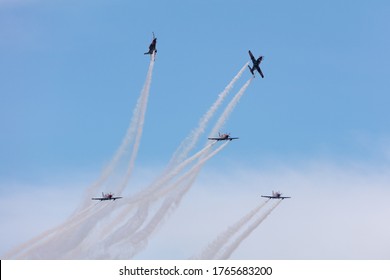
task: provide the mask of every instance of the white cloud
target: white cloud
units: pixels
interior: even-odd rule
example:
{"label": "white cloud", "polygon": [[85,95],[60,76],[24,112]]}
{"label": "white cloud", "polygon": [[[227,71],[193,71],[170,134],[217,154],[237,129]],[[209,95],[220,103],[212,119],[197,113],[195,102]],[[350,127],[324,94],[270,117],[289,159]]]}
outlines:
{"label": "white cloud", "polygon": [[[153,236],[145,250],[135,257],[139,259],[184,259],[196,255],[226,229],[259,204],[262,194],[269,193],[273,190],[279,190],[292,198],[281,203],[271,214],[248,238],[244,240],[232,255],[232,259],[388,259],[390,255],[390,225],[386,222],[390,213],[388,201],[390,194],[388,186],[390,176],[389,167],[374,168],[358,165],[338,166],[327,162],[293,167],[277,167],[262,171],[256,167],[232,169],[227,172],[210,171],[206,168],[179,207]],[[68,185],[57,188],[44,188],[33,191],[23,190],[23,194],[4,195],[1,199],[2,234],[4,243],[0,249],[1,254],[17,244],[64,220],[72,211],[79,201],[78,196],[82,192],[69,192]],[[77,186],[87,186],[78,182]]]}
{"label": "white cloud", "polygon": [[0,198],[0,222],[2,225],[1,230],[2,242],[0,246],[0,256],[9,250],[31,239],[44,231],[61,223],[70,215],[80,201],[80,196],[85,185],[79,182],[75,183],[69,183],[53,182],[53,185],[40,185],[40,186],[24,184],[16,185],[3,183],[0,187],[2,194]]}
{"label": "white cloud", "polygon": [[[390,225],[385,222],[390,212],[388,201],[390,191],[387,187],[390,175],[385,170],[379,171],[370,168],[342,167],[319,164],[314,166],[288,169],[284,168],[263,172],[254,169],[207,176],[198,182],[178,211],[151,243],[168,245],[158,252],[158,257],[165,258],[171,257],[167,252],[173,248],[180,251],[179,257],[183,258],[198,253],[228,227],[256,206],[262,193],[269,193],[274,189],[279,189],[294,198],[282,202],[275,210],[241,245],[231,257],[239,259],[374,259],[389,258],[390,242],[387,237],[390,233]],[[153,258],[155,253],[152,244],[138,257]],[[180,234],[175,239],[170,239],[174,227]],[[176,248],[177,240],[181,240],[181,250]]]}

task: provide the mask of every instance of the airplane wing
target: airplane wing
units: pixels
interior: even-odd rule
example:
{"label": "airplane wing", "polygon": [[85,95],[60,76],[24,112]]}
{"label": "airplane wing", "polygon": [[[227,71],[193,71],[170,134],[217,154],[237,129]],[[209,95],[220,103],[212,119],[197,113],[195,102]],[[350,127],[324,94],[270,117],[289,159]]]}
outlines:
{"label": "airplane wing", "polygon": [[256,67],[256,68],[259,73],[260,74],[263,79],[264,77],[264,76],[259,66]]}
{"label": "airplane wing", "polygon": [[254,64],[256,63],[256,60],[254,56],[253,55],[249,49],[249,54],[251,59]]}
{"label": "airplane wing", "polygon": [[207,139],[212,140],[217,140],[217,141],[222,139],[220,138],[214,138],[212,137]]}
{"label": "airplane wing", "polygon": [[105,201],[108,200],[114,200],[122,198],[123,197],[113,197],[109,198],[90,198],[93,200]]}
{"label": "airplane wing", "polygon": [[290,197],[285,197],[279,196],[281,197],[273,196],[266,196],[262,195],[261,197],[272,199],[283,199],[292,198]]}
{"label": "airplane wing", "polygon": [[239,139],[238,137],[229,137],[228,140],[232,140]]}

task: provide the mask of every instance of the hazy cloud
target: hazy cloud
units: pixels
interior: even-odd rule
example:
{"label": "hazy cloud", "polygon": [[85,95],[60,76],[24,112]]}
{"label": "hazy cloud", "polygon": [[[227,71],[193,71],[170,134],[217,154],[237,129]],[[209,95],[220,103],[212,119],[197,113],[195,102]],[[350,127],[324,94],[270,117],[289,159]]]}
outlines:
{"label": "hazy cloud", "polygon": [[[232,254],[232,259],[388,259],[390,250],[390,226],[386,221],[390,212],[388,201],[390,194],[388,187],[390,176],[389,167],[374,168],[356,164],[347,166],[320,162],[308,165],[276,167],[264,171],[260,168],[233,169],[228,172],[205,171],[185,198],[180,207],[154,236],[144,251],[135,257],[141,259],[179,259],[188,258],[198,253],[230,226],[255,207],[261,199],[260,194],[268,194],[273,190],[279,190],[293,198],[281,203],[259,227],[252,232]],[[9,250],[11,245],[15,245],[62,221],[77,203],[79,191],[73,192],[70,185],[50,188],[45,187],[34,191],[25,189],[19,194],[3,195],[1,206],[4,242],[1,249],[2,254]],[[97,245],[101,240],[96,240]]]}

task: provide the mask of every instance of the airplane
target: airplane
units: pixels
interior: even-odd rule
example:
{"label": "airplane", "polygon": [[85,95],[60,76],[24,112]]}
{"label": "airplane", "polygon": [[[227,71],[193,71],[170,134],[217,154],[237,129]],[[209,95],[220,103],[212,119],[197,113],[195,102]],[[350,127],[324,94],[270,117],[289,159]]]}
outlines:
{"label": "airplane", "polygon": [[254,56],[253,55],[249,49],[249,54],[253,64],[252,69],[248,64],[248,67],[253,76],[255,76],[254,73],[255,70],[257,70],[261,76],[263,79],[264,77],[264,76],[259,66],[262,61],[264,58],[264,56],[258,56],[260,57],[256,60]]}
{"label": "airplane", "polygon": [[230,133],[220,134],[219,132],[219,137],[211,137],[207,139],[211,140],[222,141],[227,141],[227,140],[231,141],[235,139],[240,139],[237,137],[230,137]]}
{"label": "airplane", "polygon": [[102,191],[102,197],[98,198],[90,198],[93,200],[98,200],[102,201],[109,200],[114,200],[122,198],[123,197],[114,197],[114,194],[112,193],[108,193],[104,194]]}
{"label": "airplane", "polygon": [[281,200],[285,199],[290,198],[292,197],[281,196],[282,194],[283,193],[276,191],[277,192],[272,191],[272,195],[270,196],[262,195],[261,197],[272,199],[283,199]]}
{"label": "airplane", "polygon": [[153,39],[150,45],[149,46],[149,51],[144,53],[145,56],[147,54],[152,55],[154,53],[156,54],[157,53],[156,44],[157,43],[157,39],[154,34],[154,31],[153,34]]}

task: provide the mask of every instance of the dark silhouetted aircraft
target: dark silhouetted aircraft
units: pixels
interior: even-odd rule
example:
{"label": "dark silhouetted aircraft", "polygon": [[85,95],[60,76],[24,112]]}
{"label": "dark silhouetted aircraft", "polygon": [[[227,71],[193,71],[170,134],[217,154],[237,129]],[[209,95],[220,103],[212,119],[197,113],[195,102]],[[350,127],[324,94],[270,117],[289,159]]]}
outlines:
{"label": "dark silhouetted aircraft", "polygon": [[102,193],[102,197],[96,198],[92,198],[92,200],[98,200],[102,201],[109,200],[114,200],[122,198],[123,197],[114,197],[114,194],[112,193],[108,193],[106,194]]}
{"label": "dark silhouetted aircraft", "polygon": [[256,60],[254,56],[253,55],[249,49],[249,54],[253,64],[252,69],[248,64],[249,69],[253,76],[255,76],[254,73],[255,70],[257,70],[261,76],[263,79],[264,77],[264,76],[259,66],[262,61],[264,57],[265,56],[258,56],[260,57]]}
{"label": "dark silhouetted aircraft", "polygon": [[292,197],[281,196],[282,194],[281,192],[275,191],[276,192],[272,191],[272,195],[270,196],[262,195],[261,197],[272,199],[285,199],[290,198]]}
{"label": "dark silhouetted aircraft", "polygon": [[231,141],[235,139],[240,139],[237,137],[230,137],[230,133],[220,134],[219,132],[219,137],[211,137],[207,139],[211,140],[222,141],[227,141],[227,140]]}
{"label": "dark silhouetted aircraft", "polygon": [[157,39],[154,34],[154,31],[153,33],[153,39],[150,45],[149,46],[149,51],[144,53],[145,55],[147,54],[152,55],[154,52],[156,55],[157,51],[156,47]]}

